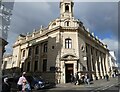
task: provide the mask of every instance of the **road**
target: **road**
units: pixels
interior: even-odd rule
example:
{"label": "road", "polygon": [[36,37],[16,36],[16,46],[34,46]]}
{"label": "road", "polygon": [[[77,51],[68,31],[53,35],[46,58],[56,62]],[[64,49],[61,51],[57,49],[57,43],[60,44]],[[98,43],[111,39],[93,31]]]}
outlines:
{"label": "road", "polygon": [[100,89],[94,90],[89,91],[91,92],[120,92],[120,84],[116,84],[118,85],[114,85],[108,86]]}
{"label": "road", "polygon": [[101,80],[95,81],[92,83],[90,84],[92,85],[84,85],[86,84],[82,85],[77,85],[67,84],[63,85],[65,84],[62,85],[59,85],[54,88],[48,89],[39,90],[35,91],[35,90],[31,92],[120,92],[119,90],[120,86],[120,83],[118,83],[118,78],[113,79],[115,78],[111,79],[109,80],[111,81]]}
{"label": "road", "polygon": [[[120,86],[120,81],[118,77],[114,78],[110,78],[110,80],[108,81],[104,79],[100,79],[98,80],[92,81],[90,85],[84,84],[79,85],[75,85],[70,83],[62,84],[57,84],[56,87],[55,87],[48,89],[33,90],[31,91],[34,92],[120,92],[119,90]],[[11,92],[16,92],[16,90],[12,90]]]}
{"label": "road", "polygon": [[[72,88],[67,88],[67,89],[64,89],[64,88],[59,90],[56,90],[54,89],[54,90],[52,90],[51,89],[49,90],[49,89],[44,89],[44,90],[37,90],[37,91],[32,91],[32,92],[120,92],[120,84],[117,84],[117,85],[111,85],[112,86],[102,87],[101,89],[96,89],[96,88],[88,87],[87,89],[86,88],[84,90],[82,90],[81,89],[79,90],[79,89],[72,89]],[[86,89],[86,90],[85,90]]]}

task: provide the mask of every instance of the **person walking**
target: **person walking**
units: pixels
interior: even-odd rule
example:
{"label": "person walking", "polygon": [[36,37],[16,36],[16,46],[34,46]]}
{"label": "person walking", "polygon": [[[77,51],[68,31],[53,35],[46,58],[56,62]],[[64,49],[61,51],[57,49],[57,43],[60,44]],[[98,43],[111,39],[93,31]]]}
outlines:
{"label": "person walking", "polygon": [[79,84],[78,83],[79,77],[78,73],[75,73],[75,85]]}
{"label": "person walking", "polygon": [[81,83],[85,83],[84,80],[85,80],[85,76],[83,75],[81,75]]}
{"label": "person walking", "polygon": [[22,91],[23,92],[31,92],[31,89],[29,83],[25,80],[23,80]]}
{"label": "person walking", "polygon": [[71,83],[73,83],[74,79],[74,77],[72,73],[70,75],[71,79]]}
{"label": "person walking", "polygon": [[26,73],[27,72],[23,72],[21,77],[19,79],[17,84],[18,86],[18,91],[22,92],[20,91],[22,91],[23,80],[26,80],[27,81],[25,77]]}
{"label": "person walking", "polygon": [[2,85],[2,91],[0,92],[11,92],[10,89],[11,91],[11,86],[9,82],[8,83],[8,78],[4,78],[4,83]]}
{"label": "person walking", "polygon": [[106,75],[106,79],[108,82],[109,78],[108,74],[106,74]]}
{"label": "person walking", "polygon": [[89,86],[90,84],[90,79],[88,73],[87,75],[86,73],[84,82],[88,84]]}
{"label": "person walking", "polygon": [[87,84],[90,85],[90,79],[88,73],[87,76]]}

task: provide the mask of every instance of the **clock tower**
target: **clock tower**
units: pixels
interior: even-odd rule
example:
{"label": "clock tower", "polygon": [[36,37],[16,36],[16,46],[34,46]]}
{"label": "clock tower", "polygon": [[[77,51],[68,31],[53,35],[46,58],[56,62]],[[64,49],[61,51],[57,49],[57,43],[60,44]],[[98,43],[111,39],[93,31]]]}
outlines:
{"label": "clock tower", "polygon": [[65,17],[63,18],[68,18],[69,16],[69,18],[73,17],[73,8],[74,2],[73,4],[72,0],[61,0],[60,5],[60,16],[61,18]]}

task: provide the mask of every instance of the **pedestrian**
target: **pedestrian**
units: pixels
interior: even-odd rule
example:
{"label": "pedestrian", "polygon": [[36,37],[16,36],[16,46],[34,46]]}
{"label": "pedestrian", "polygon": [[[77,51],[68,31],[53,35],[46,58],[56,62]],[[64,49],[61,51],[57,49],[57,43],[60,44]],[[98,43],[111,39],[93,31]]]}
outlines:
{"label": "pedestrian", "polygon": [[86,73],[84,82],[88,84],[89,86],[90,82],[90,79],[88,73],[87,75]]}
{"label": "pedestrian", "polygon": [[84,79],[84,83],[87,84],[87,74],[85,74]]}
{"label": "pedestrian", "polygon": [[84,83],[85,77],[83,74],[81,77],[82,83]]}
{"label": "pedestrian", "polygon": [[26,73],[27,72],[23,72],[21,77],[19,79],[17,84],[18,86],[18,90],[21,92],[22,90],[23,80],[26,80],[27,81],[25,77]]}
{"label": "pedestrian", "polygon": [[23,92],[30,92],[31,90],[29,83],[25,80],[23,80],[22,91]]}
{"label": "pedestrian", "polygon": [[106,75],[106,79],[108,82],[109,78],[108,74],[106,74]]}
{"label": "pedestrian", "polygon": [[71,79],[71,83],[73,83],[74,79],[74,77],[72,73],[70,75]]}
{"label": "pedestrian", "polygon": [[75,85],[79,84],[78,83],[79,77],[78,73],[75,73]]}
{"label": "pedestrian", "polygon": [[4,78],[4,83],[2,85],[2,91],[0,92],[11,92],[10,89],[11,91],[11,86],[9,82],[8,83],[8,78]]}

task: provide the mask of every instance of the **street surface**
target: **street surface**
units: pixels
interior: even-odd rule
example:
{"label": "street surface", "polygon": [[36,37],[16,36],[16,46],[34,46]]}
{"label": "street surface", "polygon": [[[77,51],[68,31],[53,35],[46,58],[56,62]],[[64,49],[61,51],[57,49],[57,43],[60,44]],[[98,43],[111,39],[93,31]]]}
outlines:
{"label": "street surface", "polygon": [[108,81],[104,80],[106,79],[101,79],[93,81],[92,81],[90,85],[85,84],[79,85],[75,85],[70,83],[64,84],[59,84],[55,86],[57,87],[49,89],[35,90],[31,91],[34,92],[120,92],[119,89],[120,91],[120,82],[118,78],[118,77],[114,78],[110,78],[110,80]]}

